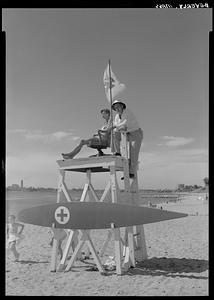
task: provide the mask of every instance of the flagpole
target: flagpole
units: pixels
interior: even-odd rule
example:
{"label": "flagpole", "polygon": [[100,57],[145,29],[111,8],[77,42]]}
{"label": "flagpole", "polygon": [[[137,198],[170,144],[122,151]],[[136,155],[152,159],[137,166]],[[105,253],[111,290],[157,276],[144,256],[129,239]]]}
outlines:
{"label": "flagpole", "polygon": [[112,110],[113,112],[112,107],[112,92],[111,88],[112,90],[111,74],[110,59],[109,60],[109,80],[110,84],[109,88],[110,104],[110,111],[111,117],[110,121],[111,127],[111,151],[113,154],[114,150],[113,137],[113,115]]}

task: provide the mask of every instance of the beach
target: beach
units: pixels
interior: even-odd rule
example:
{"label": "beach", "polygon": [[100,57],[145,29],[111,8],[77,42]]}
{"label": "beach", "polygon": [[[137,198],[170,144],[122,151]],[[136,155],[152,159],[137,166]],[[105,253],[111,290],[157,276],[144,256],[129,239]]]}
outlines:
{"label": "beach", "polygon": [[[116,275],[115,271],[108,272],[105,276],[91,269],[94,264],[93,259],[75,262],[74,268],[67,272],[50,272],[51,248],[49,244],[52,236],[51,229],[32,225],[26,223],[23,233],[25,237],[17,248],[20,255],[20,261],[15,263],[12,254],[6,254],[6,295],[55,296],[205,296],[209,295],[208,288],[208,271],[209,267],[208,254],[208,202],[200,200],[198,196],[193,194],[183,197],[181,201],[158,204],[158,207],[166,210],[189,213],[188,217],[144,225],[148,258],[142,262],[138,263],[135,268],[131,268],[121,276]],[[100,250],[107,235],[107,230],[95,230],[91,232],[96,249]],[[103,258],[103,263],[107,260],[110,255],[114,255],[113,246],[113,241],[111,241]],[[66,241],[64,241],[62,246],[64,247]]]}

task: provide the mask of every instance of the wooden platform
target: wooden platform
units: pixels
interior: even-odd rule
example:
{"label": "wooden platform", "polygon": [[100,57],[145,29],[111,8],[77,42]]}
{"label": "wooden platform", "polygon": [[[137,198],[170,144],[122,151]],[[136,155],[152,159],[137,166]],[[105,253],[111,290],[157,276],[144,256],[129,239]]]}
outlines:
{"label": "wooden platform", "polygon": [[122,171],[124,166],[125,158],[123,157],[111,155],[105,155],[107,156],[93,157],[83,158],[73,159],[61,160],[57,160],[58,167],[62,170],[69,171],[86,172],[90,169],[91,173],[102,172],[109,172],[111,166],[115,167],[116,171]]}

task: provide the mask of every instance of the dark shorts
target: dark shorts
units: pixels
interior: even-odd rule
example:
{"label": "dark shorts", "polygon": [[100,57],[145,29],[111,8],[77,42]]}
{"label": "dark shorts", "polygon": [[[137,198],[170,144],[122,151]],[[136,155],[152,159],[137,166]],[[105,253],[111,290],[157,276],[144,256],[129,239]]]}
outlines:
{"label": "dark shorts", "polygon": [[108,147],[109,145],[109,141],[105,139],[101,139],[98,137],[93,137],[90,142],[88,146],[91,147],[101,146],[105,146]]}

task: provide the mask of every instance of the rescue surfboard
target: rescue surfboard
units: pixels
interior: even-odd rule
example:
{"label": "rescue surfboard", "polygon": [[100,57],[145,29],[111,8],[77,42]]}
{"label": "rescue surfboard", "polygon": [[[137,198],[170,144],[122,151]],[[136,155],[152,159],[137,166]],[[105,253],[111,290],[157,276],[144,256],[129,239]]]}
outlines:
{"label": "rescue surfboard", "polygon": [[60,228],[69,229],[100,229],[111,228],[113,223],[114,228],[146,224],[179,218],[186,217],[187,214],[146,207],[126,204],[122,204],[98,202],[70,202],[66,203],[57,203],[33,207],[25,209],[19,212],[18,217],[19,221],[39,226]]}

